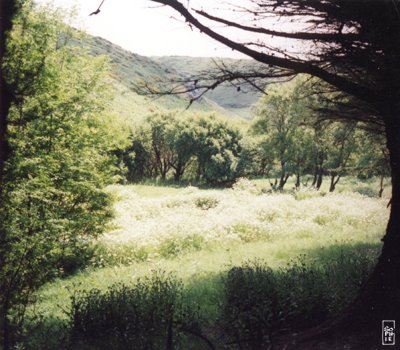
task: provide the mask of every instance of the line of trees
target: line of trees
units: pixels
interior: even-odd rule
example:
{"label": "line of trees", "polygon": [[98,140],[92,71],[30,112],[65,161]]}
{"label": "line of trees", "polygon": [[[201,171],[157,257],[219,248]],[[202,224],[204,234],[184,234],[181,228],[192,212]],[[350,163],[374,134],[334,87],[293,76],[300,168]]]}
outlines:
{"label": "line of trees", "polygon": [[382,176],[389,176],[390,172],[384,140],[382,134],[372,134],[366,130],[362,123],[354,121],[324,120],[323,115],[327,108],[338,109],[338,103],[334,98],[335,93],[316,94],[311,87],[317,82],[303,76],[298,77],[287,83],[273,86],[268,91],[257,111],[257,116],[251,125],[250,134],[261,136],[261,147],[265,162],[269,157],[270,166],[266,168],[265,175],[274,169],[277,179],[274,185],[282,190],[290,176],[295,176],[295,187],[300,187],[303,178],[307,175],[304,184],[309,184],[317,189],[321,187],[324,176],[328,176],[330,181],[329,190],[334,191],[337,184],[342,176],[349,174],[361,177]]}
{"label": "line of trees", "polygon": [[334,191],[341,177],[349,174],[361,177],[382,176],[389,176],[389,167],[382,136],[370,133],[363,129],[363,123],[321,120],[322,107],[337,108],[337,104],[331,101],[332,94],[313,94],[312,85],[316,82],[302,76],[289,82],[273,85],[256,108],[256,116],[247,130],[230,125],[224,120],[215,116],[178,116],[172,113],[158,114],[149,117],[133,132],[131,146],[119,154],[127,169],[126,174],[128,181],[137,181],[147,178],[162,178],[173,177],[175,181],[180,181],[184,178],[207,182],[209,184],[230,184],[237,178],[243,176],[263,176],[275,178],[270,184],[274,189],[282,190],[290,177],[294,176],[296,189],[302,185],[311,186],[320,189],[325,175],[330,181],[329,190]]}

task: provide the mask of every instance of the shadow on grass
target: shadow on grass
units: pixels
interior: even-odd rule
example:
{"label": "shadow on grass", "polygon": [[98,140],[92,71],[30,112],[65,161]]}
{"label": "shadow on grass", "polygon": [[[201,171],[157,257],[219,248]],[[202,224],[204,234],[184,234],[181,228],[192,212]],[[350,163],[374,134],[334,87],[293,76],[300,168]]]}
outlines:
{"label": "shadow on grass", "polygon": [[250,261],[240,266],[230,268],[224,273],[195,275],[184,284],[169,274],[154,275],[133,286],[114,285],[105,293],[93,291],[74,299],[69,322],[45,317],[29,325],[24,343],[26,349],[164,349],[168,350],[177,349],[197,350],[208,349],[264,349],[272,346],[278,334],[290,331],[297,332],[316,325],[337,314],[351,302],[366,281],[375,264],[382,244],[354,243],[350,244],[338,244],[318,249],[309,250],[283,267],[272,269],[260,260]]}
{"label": "shadow on grass", "polygon": [[140,185],[162,187],[166,187],[179,189],[188,187],[189,186],[193,186],[203,190],[214,189],[216,190],[231,187],[232,182],[212,184],[208,183],[203,180],[187,179],[183,179],[177,182],[173,179],[164,179],[159,178],[155,179],[145,179],[140,181],[128,183],[131,185]]}

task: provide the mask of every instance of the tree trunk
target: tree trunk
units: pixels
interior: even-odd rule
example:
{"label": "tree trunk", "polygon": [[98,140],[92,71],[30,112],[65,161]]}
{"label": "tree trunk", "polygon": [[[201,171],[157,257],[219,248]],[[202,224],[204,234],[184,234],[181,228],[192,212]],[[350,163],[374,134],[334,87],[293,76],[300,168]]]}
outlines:
{"label": "tree trunk", "polygon": [[323,178],[323,170],[324,169],[320,168],[319,167],[318,172],[316,184],[316,189],[319,190],[322,184]]}
{"label": "tree trunk", "polygon": [[281,164],[281,174],[279,184],[278,190],[283,190],[284,186],[286,183],[290,175],[286,172],[285,162],[282,161]]}
{"label": "tree trunk", "polygon": [[318,167],[316,167],[314,173],[313,180],[311,186],[314,187],[316,186],[318,177]]}
{"label": "tree trunk", "polygon": [[[349,308],[346,316],[347,322],[357,322],[357,327],[361,327],[365,330],[378,331],[382,320],[400,320],[400,211],[400,106],[397,107],[398,113],[391,112],[384,114],[385,126],[391,169],[392,193],[390,214],[385,236],[382,238],[383,244],[382,251],[374,270],[365,286],[354,303]],[[388,103],[388,107],[397,105]]]}
{"label": "tree trunk", "polygon": [[300,187],[300,172],[296,173],[296,180],[295,185],[296,189],[299,189]]}
{"label": "tree trunk", "polygon": [[174,174],[174,180],[175,182],[179,182],[181,179],[184,173],[184,169],[185,169],[183,164],[179,163],[178,164],[175,169]]}
{"label": "tree trunk", "polygon": [[383,185],[384,175],[381,175],[380,184],[380,189],[378,194],[379,198],[382,198],[382,195],[384,190]]}
{"label": "tree trunk", "polygon": [[383,243],[383,248],[376,267],[364,292],[369,298],[371,302],[371,306],[375,311],[375,321],[377,322],[383,319],[392,320],[400,320],[400,220],[400,119],[399,121],[400,113],[396,113],[385,117],[385,122],[387,141],[387,146],[389,153],[391,170],[392,186],[392,193],[390,214],[385,237],[382,239]]}
{"label": "tree trunk", "polygon": [[282,175],[280,179],[279,185],[278,189],[282,191],[290,175],[291,174],[282,174]]}
{"label": "tree trunk", "polygon": [[354,303],[349,307],[346,318],[348,326],[350,322],[357,322],[357,327],[361,327],[365,330],[378,331],[382,320],[400,320],[400,212],[400,106],[398,107],[399,113],[394,113],[384,114],[386,134],[391,168],[392,193],[390,214],[385,236],[382,238],[383,244],[382,251],[374,270],[365,286]]}
{"label": "tree trunk", "polygon": [[331,174],[331,178],[329,192],[334,192],[335,189],[337,184],[338,183],[340,179],[340,175],[337,175],[336,173],[332,173],[334,174]]}

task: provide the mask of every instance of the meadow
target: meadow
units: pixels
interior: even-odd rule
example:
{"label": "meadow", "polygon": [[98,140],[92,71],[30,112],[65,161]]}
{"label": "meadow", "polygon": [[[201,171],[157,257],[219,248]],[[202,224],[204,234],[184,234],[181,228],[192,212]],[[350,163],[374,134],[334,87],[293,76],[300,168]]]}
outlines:
{"label": "meadow", "polygon": [[[71,297],[82,302],[89,291],[96,288],[99,297],[122,285],[128,288],[147,280],[152,286],[160,275],[178,282],[187,305],[197,305],[189,308],[198,310],[198,325],[214,343],[225,342],[215,335],[215,329],[232,317],[238,321],[242,316],[227,314],[226,303],[231,302],[229,290],[239,293],[240,289],[235,283],[245,288],[247,297],[259,282],[263,292],[269,292],[263,283],[273,277],[276,287],[288,288],[282,284],[293,279],[318,293],[309,295],[317,305],[323,305],[333,313],[350,302],[372,268],[379,252],[389,212],[387,208],[389,189],[386,185],[383,198],[377,198],[378,180],[363,182],[349,177],[343,179],[334,193],[329,193],[323,187],[319,192],[309,188],[297,190],[288,185],[285,192],[274,192],[266,179],[239,179],[230,189],[214,189],[191,186],[177,186],[170,183],[148,183],[132,185],[114,185],[107,188],[114,198],[115,217],[108,232],[96,241],[89,267],[69,277],[53,281],[39,291],[36,304],[30,311],[31,320],[26,331],[31,336],[26,346],[54,349],[60,346],[60,340],[70,336],[67,330],[71,323]],[[313,271],[318,280],[306,278],[306,271]],[[240,331],[228,336],[239,339]],[[48,338],[49,331],[53,332],[52,341]],[[326,305],[321,300],[321,292],[326,300]],[[254,304],[256,308],[259,312],[264,308]],[[241,307],[228,308],[239,312]],[[186,349],[191,341],[186,339]],[[325,282],[326,290],[320,291]],[[302,304],[310,305],[310,299]],[[257,344],[267,340],[263,338]]]}

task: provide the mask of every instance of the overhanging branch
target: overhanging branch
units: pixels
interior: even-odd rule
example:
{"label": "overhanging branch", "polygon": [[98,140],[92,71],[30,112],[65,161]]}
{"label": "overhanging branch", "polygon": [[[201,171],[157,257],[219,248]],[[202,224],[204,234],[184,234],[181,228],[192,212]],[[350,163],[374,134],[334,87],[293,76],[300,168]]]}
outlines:
{"label": "overhanging branch", "polygon": [[292,39],[307,40],[315,41],[332,42],[341,42],[359,40],[359,35],[352,33],[341,34],[335,33],[318,33],[300,32],[292,33],[284,32],[280,32],[258,27],[252,27],[239,24],[219,17],[213,16],[202,10],[195,10],[194,8],[194,12],[206,18],[216,22],[224,24],[228,26],[240,29],[245,31],[262,34]]}
{"label": "overhanging branch", "polygon": [[202,23],[190,13],[188,9],[183,4],[176,0],[149,0],[171,7],[182,15],[186,21],[210,37],[225,45],[254,59],[258,62],[291,70],[295,73],[306,73],[317,77],[338,88],[343,91],[355,96],[365,101],[376,101],[377,99],[375,92],[363,86],[358,85],[345,77],[325,70],[315,65],[305,61],[300,62],[291,60],[286,58],[277,57],[256,51],[232,40],[216,32]]}

